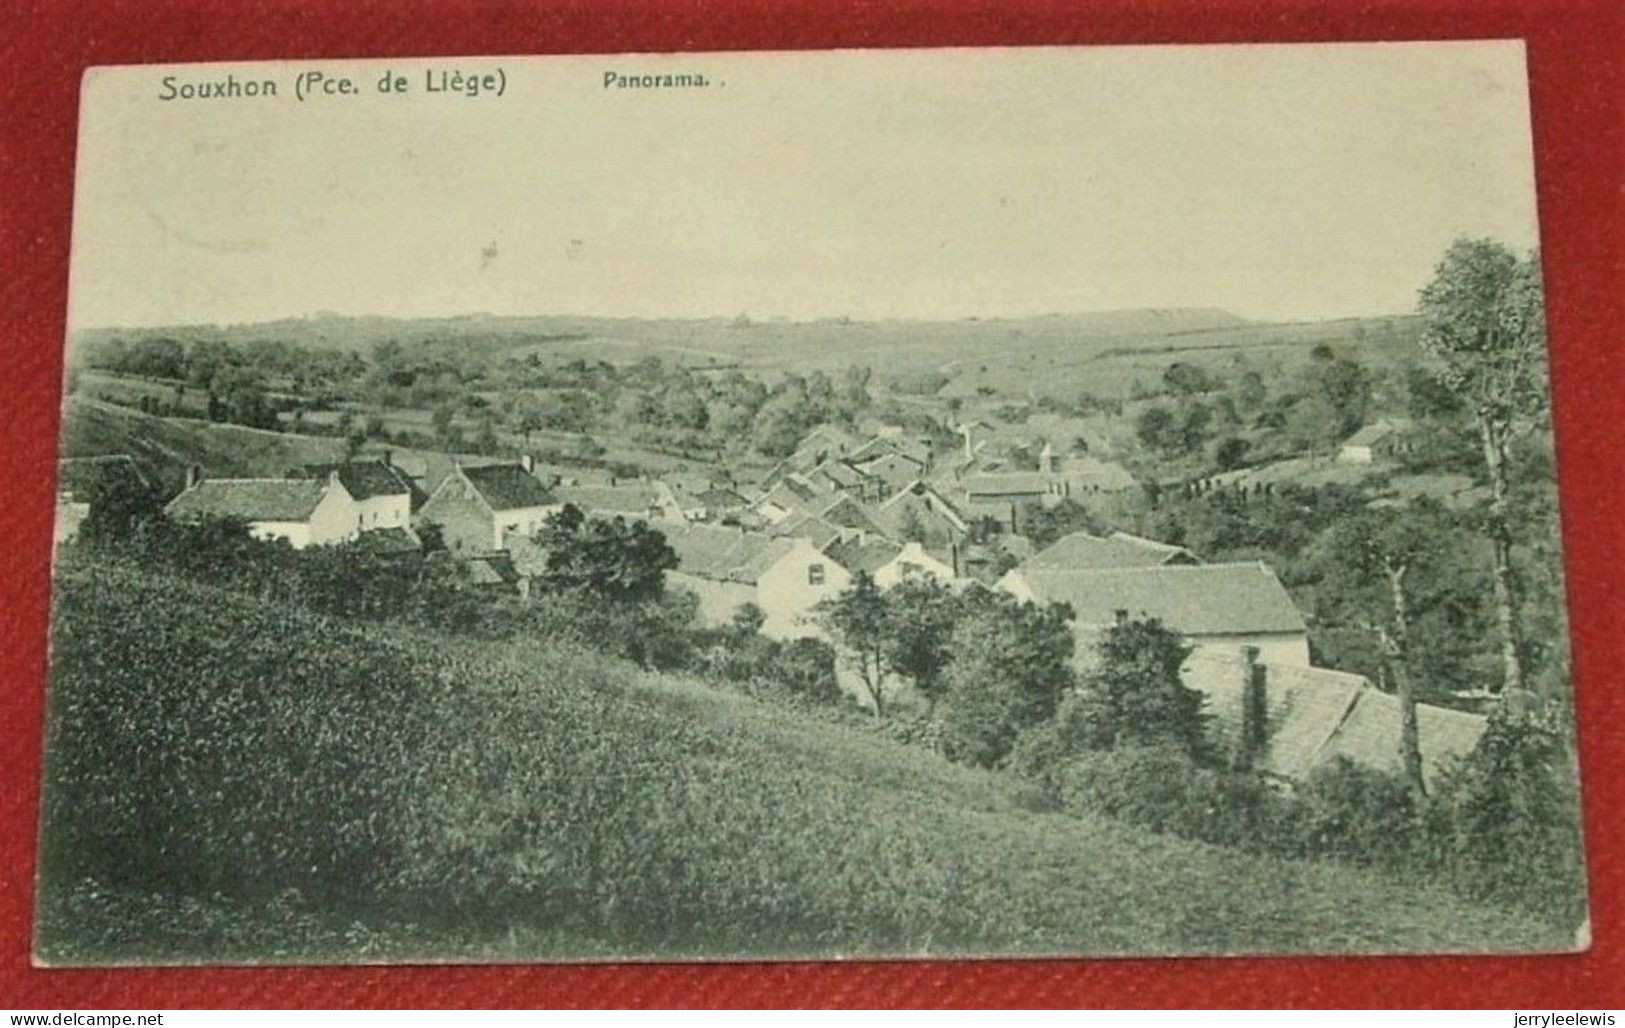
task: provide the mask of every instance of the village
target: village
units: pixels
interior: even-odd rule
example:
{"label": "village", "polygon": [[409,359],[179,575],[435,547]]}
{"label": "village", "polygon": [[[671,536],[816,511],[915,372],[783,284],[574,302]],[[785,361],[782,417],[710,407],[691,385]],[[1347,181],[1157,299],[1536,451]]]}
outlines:
{"label": "village", "polygon": [[[1140,494],[1143,487],[1123,464],[1091,455],[1087,440],[1051,438],[971,418],[934,437],[876,422],[868,433],[834,424],[818,425],[752,485],[693,474],[620,478],[540,465],[531,455],[428,460],[386,449],[264,477],[215,477],[194,464],[162,512],[177,522],[225,521],[243,525],[252,537],[293,547],[350,546],[376,554],[421,554],[427,544],[452,556],[468,582],[483,590],[527,598],[550,556],[536,538],[548,520],[569,505],[595,518],[638,520],[658,531],[677,557],[666,584],[697,595],[701,621],[712,628],[728,625],[747,604],[761,612],[761,633],[771,639],[829,638],[820,613],[862,575],[883,591],[909,579],[996,590],[1024,603],[1066,605],[1076,640],[1073,659],[1087,668],[1105,631],[1131,617],[1153,619],[1179,633],[1193,649],[1182,671],[1187,685],[1204,695],[1214,734],[1230,744],[1256,735],[1255,767],[1285,787],[1304,782],[1315,770],[1341,758],[1378,771],[1401,770],[1399,699],[1358,673],[1313,664],[1305,615],[1264,560],[1210,562],[1185,547],[1120,531],[1070,531],[1036,546],[1027,528],[1037,518]],[[70,542],[100,487],[113,478],[143,484],[143,472],[127,454],[63,459],[55,539]],[[1470,753],[1485,729],[1481,712],[1423,703],[1420,709],[1423,773],[1430,781],[1444,764]],[[1364,470],[1391,462],[1412,426],[1385,417],[1359,429],[1319,464]],[[1196,495],[1265,489],[1268,469],[1201,476],[1179,487]],[[840,685],[858,705],[876,705],[841,661]],[[1258,728],[1247,725],[1249,711],[1263,711]]]}

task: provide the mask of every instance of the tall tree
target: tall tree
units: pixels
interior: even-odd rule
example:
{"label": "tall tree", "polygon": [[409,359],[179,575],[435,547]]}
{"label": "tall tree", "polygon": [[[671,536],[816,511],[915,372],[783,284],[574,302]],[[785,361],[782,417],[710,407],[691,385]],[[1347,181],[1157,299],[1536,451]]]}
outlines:
{"label": "tall tree", "polygon": [[948,645],[960,611],[956,595],[949,586],[929,576],[910,575],[886,593],[884,657],[888,669],[909,681],[926,700],[930,717],[944,689],[944,674],[949,658]]}
{"label": "tall tree", "polygon": [[1509,444],[1515,432],[1535,419],[1547,403],[1545,367],[1545,320],[1537,254],[1520,258],[1497,241],[1485,239],[1460,239],[1450,246],[1433,279],[1421,291],[1418,310],[1423,322],[1421,344],[1438,362],[1441,381],[1462,400],[1476,422],[1491,484],[1489,532],[1493,546],[1494,590],[1501,636],[1505,691],[1527,688],[1518,594],[1511,566],[1511,534],[1508,516]]}
{"label": "tall tree", "polygon": [[886,626],[887,603],[871,576],[860,570],[845,590],[820,604],[818,612],[820,623],[835,641],[840,659],[856,671],[871,699],[876,719],[883,720],[886,713],[885,685],[888,668],[885,656],[888,634]]}

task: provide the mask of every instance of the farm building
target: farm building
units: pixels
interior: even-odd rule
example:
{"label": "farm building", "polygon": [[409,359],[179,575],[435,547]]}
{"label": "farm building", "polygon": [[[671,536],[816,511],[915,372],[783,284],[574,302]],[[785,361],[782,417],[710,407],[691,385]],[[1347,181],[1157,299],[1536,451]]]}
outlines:
{"label": "farm building", "polygon": [[1072,608],[1080,658],[1091,653],[1099,634],[1124,617],[1153,617],[1185,636],[1194,647],[1231,653],[1240,645],[1257,646],[1267,663],[1306,666],[1310,664],[1305,620],[1273,572],[1261,562],[1245,563],[1068,569],[1021,567],[1005,575],[997,585],[1018,599],[1040,603],[1068,603]]}
{"label": "farm building", "polygon": [[1410,423],[1401,419],[1381,419],[1361,428],[1342,443],[1337,459],[1343,463],[1362,464],[1372,464],[1384,459],[1390,459],[1403,448],[1403,435],[1410,430]]}
{"label": "farm building", "polygon": [[[1254,769],[1284,784],[1302,784],[1316,769],[1340,758],[1372,770],[1395,773],[1402,771],[1399,749],[1401,711],[1398,698],[1378,689],[1362,676],[1327,669],[1257,661],[1256,655],[1239,649],[1229,654],[1212,649],[1191,655],[1183,670],[1185,684],[1205,694],[1211,736],[1226,752],[1235,753],[1250,736],[1256,749],[1244,758]],[[1418,703],[1418,735],[1424,783],[1431,785],[1452,760],[1466,755],[1476,746],[1487,725],[1482,715]],[[1251,736],[1246,726],[1249,708],[1263,720]],[[1250,680],[1262,692],[1247,700]]]}
{"label": "farm building", "polygon": [[165,507],[166,516],[182,521],[226,519],[245,523],[253,537],[269,540],[284,539],[297,550],[312,545],[331,545],[356,539],[360,532],[360,508],[335,470],[324,479],[310,478],[244,479],[209,479],[199,477],[193,468],[186,488]]}
{"label": "farm building", "polygon": [[475,466],[456,465],[424,504],[418,515],[418,523],[438,525],[445,545],[454,552],[470,554],[503,550],[505,534],[529,535],[540,528],[545,518],[560,506],[550,492],[535,475],[528,456],[517,463],[504,463]]}
{"label": "farm building", "polygon": [[851,581],[851,573],[804,538],[777,538],[737,528],[702,524],[661,522],[651,526],[663,533],[678,558],[678,567],[667,573],[668,585],[684,587],[699,595],[701,616],[709,625],[725,624],[743,603],[755,603],[766,616],[762,631],[773,638],[786,639],[819,634],[809,615],[817,604],[840,593]]}
{"label": "farm building", "polygon": [[1201,564],[1201,560],[1185,548],[1138,537],[1125,532],[1116,532],[1104,537],[1085,532],[1076,532],[1062,537],[1048,547],[1039,551],[1021,565],[1022,569],[1066,570]]}

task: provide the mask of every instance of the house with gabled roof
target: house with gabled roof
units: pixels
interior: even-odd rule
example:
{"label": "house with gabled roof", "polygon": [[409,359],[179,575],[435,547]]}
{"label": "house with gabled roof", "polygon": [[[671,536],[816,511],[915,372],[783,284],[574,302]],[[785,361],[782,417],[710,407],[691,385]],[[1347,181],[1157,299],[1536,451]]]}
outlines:
{"label": "house with gabled roof", "polygon": [[[1181,671],[1185,684],[1205,695],[1209,737],[1222,752],[1234,753],[1248,740],[1256,749],[1246,755],[1247,766],[1286,786],[1302,784],[1319,768],[1342,758],[1370,770],[1400,774],[1401,705],[1398,698],[1375,687],[1364,676],[1328,669],[1257,660],[1257,654],[1208,650],[1192,654]],[[1417,705],[1418,738],[1424,784],[1432,786],[1452,762],[1469,754],[1476,747],[1488,724],[1482,715],[1421,703]],[[1253,731],[1247,727],[1249,717],[1260,719]],[[1257,691],[1249,702],[1249,686]]]}
{"label": "house with gabled roof", "polygon": [[699,596],[701,618],[711,626],[727,623],[742,604],[753,603],[765,614],[763,633],[780,640],[821,634],[812,613],[821,601],[834,597],[852,581],[849,571],[805,539],[776,537],[732,527],[696,523],[658,521],[650,525],[663,534],[679,560],[676,568],[667,572],[667,584],[688,589]]}
{"label": "house with gabled roof", "polygon": [[1182,635],[1195,647],[1232,653],[1241,645],[1256,646],[1269,664],[1310,665],[1305,619],[1271,569],[1260,561],[1240,563],[1091,568],[1018,567],[999,580],[998,587],[1019,599],[1043,604],[1064,603],[1071,607],[1080,656],[1091,653],[1099,635],[1124,618],[1153,617]]}
{"label": "house with gabled roof", "polygon": [[1080,531],[1063,536],[1047,547],[1037,552],[1020,566],[1025,569],[1073,570],[1201,564],[1201,560],[1185,548],[1140,537],[1119,531],[1107,536],[1097,536],[1088,532]]}
{"label": "house with gabled roof", "polygon": [[515,462],[474,465],[456,464],[419,511],[417,523],[437,525],[447,548],[463,555],[503,550],[506,534],[531,535],[542,527],[545,518],[561,507],[547,487],[538,479],[528,455]]}
{"label": "house with gabled roof", "polygon": [[409,529],[413,513],[421,508],[428,498],[412,477],[394,466],[387,451],[381,458],[328,463],[306,464],[290,477],[324,479],[336,473],[357,504],[361,531],[383,529]]}
{"label": "house with gabled roof", "polygon": [[336,471],[323,478],[220,479],[202,478],[194,468],[188,474],[188,486],[165,506],[166,515],[178,521],[229,520],[246,524],[251,535],[264,540],[286,540],[295,550],[314,545],[330,545],[355,540],[360,532],[359,508]]}
{"label": "house with gabled roof", "polygon": [[884,533],[895,539],[903,539],[907,531],[916,526],[928,536],[947,541],[959,540],[969,533],[970,525],[963,513],[941,492],[925,482],[916,480],[908,484],[874,509],[876,523]]}

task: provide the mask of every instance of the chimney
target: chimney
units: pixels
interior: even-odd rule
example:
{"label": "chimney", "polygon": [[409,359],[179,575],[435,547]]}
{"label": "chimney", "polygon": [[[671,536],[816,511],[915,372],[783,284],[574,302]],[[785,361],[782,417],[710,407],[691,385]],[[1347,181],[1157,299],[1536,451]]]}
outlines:
{"label": "chimney", "polygon": [[1266,691],[1266,667],[1258,661],[1260,652],[1257,646],[1245,645],[1240,648],[1242,669],[1242,681],[1240,729],[1232,762],[1233,767],[1240,771],[1251,771],[1266,739],[1267,696]]}
{"label": "chimney", "polygon": [[534,459],[531,454],[526,453],[519,456],[519,463],[522,469],[528,474],[534,473]]}
{"label": "chimney", "polygon": [[194,487],[203,480],[202,470],[200,465],[195,463],[187,466],[185,476],[185,488],[190,489]]}

